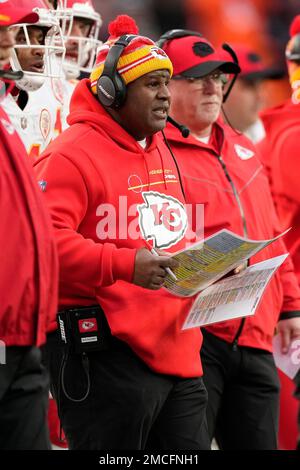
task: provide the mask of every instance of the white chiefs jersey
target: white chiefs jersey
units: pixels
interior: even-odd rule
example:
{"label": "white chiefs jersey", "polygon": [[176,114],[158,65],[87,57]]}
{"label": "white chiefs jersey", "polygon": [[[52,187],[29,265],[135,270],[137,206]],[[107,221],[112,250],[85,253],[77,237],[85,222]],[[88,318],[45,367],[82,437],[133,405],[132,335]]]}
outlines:
{"label": "white chiefs jersey", "polygon": [[60,80],[47,78],[45,82],[39,90],[28,93],[28,100],[24,109],[22,110],[17,103],[14,97],[10,94],[2,101],[2,105],[23,142],[30,157],[36,158],[42,153],[52,140],[62,132],[62,126],[63,88]]}

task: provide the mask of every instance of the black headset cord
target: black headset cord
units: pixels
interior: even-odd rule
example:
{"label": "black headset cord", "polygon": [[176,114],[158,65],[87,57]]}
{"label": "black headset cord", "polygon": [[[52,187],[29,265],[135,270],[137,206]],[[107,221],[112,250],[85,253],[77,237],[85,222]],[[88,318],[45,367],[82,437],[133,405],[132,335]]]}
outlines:
{"label": "black headset cord", "polygon": [[163,130],[161,131],[164,139],[164,141],[171,155],[176,167],[178,175],[181,188],[185,200],[186,202],[186,198],[183,184],[179,167],[176,159],[171,148]]}
{"label": "black headset cord", "polygon": [[82,353],[81,358],[82,364],[87,380],[87,388],[85,393],[82,397],[77,399],[73,397],[70,396],[66,389],[65,383],[64,378],[65,380],[64,374],[65,376],[65,369],[69,356],[69,352],[70,351],[66,350],[63,355],[59,373],[59,384],[61,384],[62,390],[64,394],[70,401],[75,402],[77,403],[82,402],[88,397],[90,390],[90,384],[89,363],[89,359],[86,353]]}

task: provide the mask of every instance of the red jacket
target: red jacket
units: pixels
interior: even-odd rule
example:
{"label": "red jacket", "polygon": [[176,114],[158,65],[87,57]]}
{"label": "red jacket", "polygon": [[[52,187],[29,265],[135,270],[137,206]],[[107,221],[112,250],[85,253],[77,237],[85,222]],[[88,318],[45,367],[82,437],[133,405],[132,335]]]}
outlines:
{"label": "red jacket", "polygon": [[266,137],[259,145],[263,159],[267,167],[270,178],[271,188],[280,222],[283,229],[293,227],[285,237],[285,241],[293,260],[299,284],[300,286],[300,157],[299,153],[300,145],[299,141],[300,127],[300,105],[292,104],[290,101],[282,105],[267,111],[262,114],[262,118],[266,132]]}
{"label": "red jacket", "polygon": [[[91,305],[99,302],[105,313],[113,334],[128,343],[138,356],[153,369],[158,372],[186,377],[200,376],[202,371],[199,355],[202,337],[196,329],[182,332],[181,327],[192,303],[192,299],[177,298],[162,289],[155,291],[142,288],[132,284],[136,249],[147,246],[139,230],[149,233],[148,222],[154,223],[150,230],[158,230],[158,245],[172,252],[185,247],[185,234],[181,231],[182,217],[181,206],[184,202],[175,164],[168,149],[155,135],[146,151],[121,127],[109,115],[90,92],[87,80],[83,80],[76,87],[71,103],[71,110],[68,120],[70,127],[50,145],[35,166],[39,179],[45,181],[46,187],[44,194],[50,209],[55,229],[60,261],[60,306]],[[166,233],[172,237],[173,243],[163,243],[161,236]],[[174,227],[165,233],[165,217]]]}
{"label": "red jacket", "polygon": [[0,107],[0,212],[1,216],[0,243],[1,250],[0,261],[0,338],[8,346],[19,346],[40,345],[45,342],[45,336],[50,320],[54,320],[57,308],[57,297],[58,271],[56,253],[50,218],[43,205],[39,188],[28,160],[25,149],[4,111]]}
{"label": "red jacket", "polygon": [[[215,123],[209,144],[205,144],[190,136],[185,140],[177,130],[168,126],[166,134],[179,165],[184,182],[187,203],[204,203],[204,229],[206,237],[225,227],[240,235],[245,235],[244,227],[246,228],[247,236],[252,239],[269,239],[278,233],[276,225],[277,221],[267,179],[262,166],[256,155],[256,150],[252,143],[245,137],[236,133],[227,126]],[[300,310],[299,290],[291,261],[289,257],[272,279],[254,316],[220,323],[207,327],[207,330],[229,342],[237,339],[239,345],[255,347],[271,351],[274,331],[280,312],[294,312]],[[251,264],[279,255],[287,251],[282,241],[277,241],[267,247],[251,259]]]}

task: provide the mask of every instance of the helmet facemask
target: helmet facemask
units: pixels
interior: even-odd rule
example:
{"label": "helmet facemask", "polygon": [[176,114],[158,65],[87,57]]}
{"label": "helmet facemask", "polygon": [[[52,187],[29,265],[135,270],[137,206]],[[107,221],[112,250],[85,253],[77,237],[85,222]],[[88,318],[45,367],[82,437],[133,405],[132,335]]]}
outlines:
{"label": "helmet facemask", "polygon": [[[101,43],[98,39],[100,24],[99,22],[78,18],[78,21],[84,21],[89,22],[89,31],[87,36],[79,36],[71,35],[65,38],[66,50],[66,54],[63,67],[67,79],[72,79],[77,78],[80,74],[82,72],[90,73],[94,64],[97,50]],[[74,17],[73,21],[73,25],[76,24],[77,17]],[[72,50],[74,55],[71,58]]]}
{"label": "helmet facemask", "polygon": [[[102,24],[101,17],[94,9],[91,2],[79,0],[74,2],[67,1],[68,5],[67,11],[72,12],[73,17],[71,30],[69,34],[63,37],[66,45],[66,55],[63,67],[67,79],[77,78],[80,74],[82,72],[90,73],[93,67],[95,61],[97,50],[101,43],[98,38],[100,28]],[[76,31],[81,30],[81,27],[77,25],[79,24],[83,25],[82,34],[75,35]]]}
{"label": "helmet facemask", "polygon": [[[48,10],[38,9],[34,9],[39,15],[39,21],[35,24],[19,24],[20,28],[19,35],[22,31],[22,43],[17,41],[12,54],[11,65],[13,70],[20,70],[24,72],[23,78],[17,82],[18,88],[27,91],[34,91],[40,88],[45,81],[46,77],[55,78],[61,78],[62,74],[62,65],[65,53],[62,33],[57,18]],[[21,65],[18,55],[22,49],[38,49],[42,51],[41,60],[44,64],[43,70],[39,71],[25,70]],[[42,44],[32,44],[30,38],[30,28],[42,29],[44,35]]]}
{"label": "helmet facemask", "polygon": [[52,2],[53,4],[53,9],[50,9],[51,13],[58,19],[62,33],[63,37],[66,37],[70,35],[72,29],[73,15],[72,9],[68,8],[67,5],[67,0],[57,0]]}

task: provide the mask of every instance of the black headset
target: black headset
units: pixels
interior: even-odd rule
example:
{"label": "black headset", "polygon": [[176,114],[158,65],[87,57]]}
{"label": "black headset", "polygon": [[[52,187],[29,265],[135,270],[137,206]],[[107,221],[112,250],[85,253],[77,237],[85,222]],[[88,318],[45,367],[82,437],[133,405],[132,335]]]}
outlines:
{"label": "black headset", "polygon": [[117,109],[121,107],[125,101],[126,95],[126,85],[123,79],[117,70],[118,61],[123,51],[132,40],[138,36],[136,35],[122,35],[114,44],[110,49],[106,58],[102,75],[101,75],[97,81],[97,95],[100,102],[103,106],[115,109]]}
{"label": "black headset", "polygon": [[181,29],[173,29],[168,31],[161,36],[156,43],[158,47],[163,48],[166,42],[167,42],[173,39],[180,38],[188,36],[195,36],[202,37],[203,39],[203,35],[201,33],[189,30]]}
{"label": "black headset", "polygon": [[[161,36],[156,43],[159,48],[163,48],[166,42],[167,42],[173,39],[180,38],[188,36],[195,36],[202,37],[204,36],[200,33],[189,30],[181,29],[173,29],[168,31]],[[172,118],[169,115],[167,119],[170,123],[170,124],[177,128],[181,133],[184,138],[186,138],[190,135],[190,130],[185,126],[178,123]]]}
{"label": "black headset", "polygon": [[16,81],[21,79],[23,77],[24,73],[20,70],[16,71],[10,70],[5,70],[1,69],[0,72],[0,78],[2,78],[4,80]]}
{"label": "black headset", "polygon": [[[116,41],[109,51],[106,60],[105,60],[103,72],[97,81],[97,95],[100,102],[103,106],[115,109],[119,108],[124,104],[126,96],[126,85],[122,77],[117,71],[117,67],[118,61],[124,49],[137,35],[123,35]],[[177,169],[180,185],[185,199],[184,188],[178,164],[163,131],[162,130],[163,137],[167,147],[170,152]],[[172,118],[168,118],[174,126],[178,128],[184,137],[189,136],[189,129],[175,122]],[[184,30],[175,30],[179,32]],[[159,39],[162,39],[165,35],[164,35]]]}
{"label": "black headset", "polygon": [[[126,96],[126,85],[123,79],[117,70],[118,61],[124,49],[138,35],[123,35],[118,39],[110,49],[106,58],[103,71],[97,82],[97,95],[100,102],[103,106],[115,109],[119,108],[124,104]],[[171,39],[192,35],[202,37],[202,34],[191,31],[178,29],[174,29],[164,34],[159,40],[157,44],[159,48],[167,41]]]}

